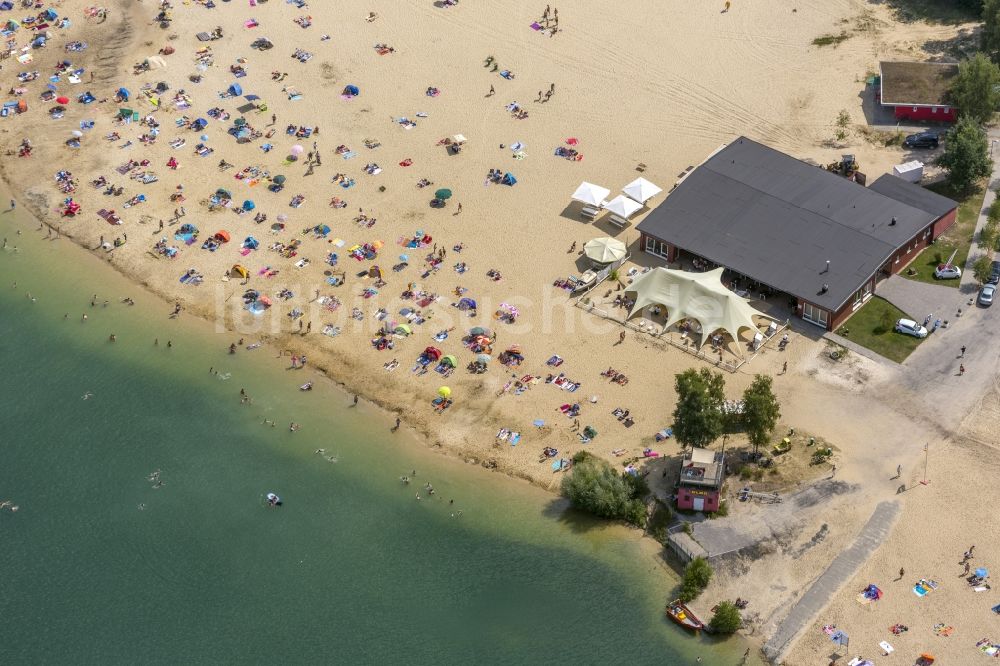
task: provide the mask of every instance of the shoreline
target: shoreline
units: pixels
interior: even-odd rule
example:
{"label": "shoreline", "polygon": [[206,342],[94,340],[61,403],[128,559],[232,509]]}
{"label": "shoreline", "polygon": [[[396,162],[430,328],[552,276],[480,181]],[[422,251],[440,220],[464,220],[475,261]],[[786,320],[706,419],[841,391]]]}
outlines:
{"label": "shoreline", "polygon": [[[235,39],[209,43],[216,49],[217,63],[203,74],[207,80],[195,87],[180,77],[187,72],[180,63],[197,46],[192,37],[202,24],[215,21],[218,11],[207,16],[178,9],[175,28],[170,31],[184,36],[170,42],[177,48],[169,69],[129,78],[124,60],[99,71],[98,82],[91,85],[99,97],[124,80],[134,89],[162,78],[170,81],[173,90],[184,87],[196,100],[189,113],[200,114],[212,104],[232,107],[232,102],[216,100],[211,91],[225,87],[232,77],[222,69],[235,57],[245,57],[259,69],[241,80],[247,88],[261,93],[279,116],[277,127],[322,118],[324,157],[338,142],[349,143],[366,156],[342,166],[339,154],[326,158],[323,175],[315,182],[297,174],[290,176],[289,196],[298,187],[311,198],[301,212],[284,207],[286,194],[273,195],[232,182],[232,173],[214,169],[213,156],[201,162],[187,150],[176,152],[183,164],[177,173],[163,168],[163,160],[173,152],[164,150],[162,144],[136,149],[146,151],[163,182],[145,191],[164,200],[122,213],[126,223],[121,227],[107,227],[93,215],[103,201],[119,206],[123,200],[100,199],[87,182],[96,175],[108,175],[116,181],[114,150],[104,150],[99,135],[113,128],[105,121],[117,105],[110,103],[90,107],[88,112],[101,123],[87,140],[94,144],[69,153],[55,136],[34,136],[41,156],[21,162],[9,157],[0,172],[4,184],[34,217],[162,302],[166,316],[172,301],[184,303],[184,317],[196,317],[214,325],[221,350],[242,335],[261,341],[281,355],[286,351],[309,354],[309,367],[346,394],[361,396],[390,422],[397,415],[410,435],[420,440],[421,448],[495,471],[558,495],[560,476],[535,459],[534,451],[550,445],[567,457],[580,450],[589,450],[617,465],[623,461],[610,453],[621,445],[637,458],[644,447],[653,445],[664,452],[661,460],[638,459],[657,483],[662,463],[680,453],[675,441],[654,445],[652,435],[668,423],[673,399],[673,374],[689,367],[701,367],[700,362],[669,348],[658,350],[656,341],[635,335],[615,346],[619,329],[597,326],[551,287],[552,278],[579,271],[577,258],[564,248],[592,237],[619,233],[604,226],[582,225],[569,208],[560,212],[564,198],[549,190],[573,191],[569,184],[592,178],[610,185],[635,177],[625,166],[632,159],[650,164],[647,175],[668,188],[679,167],[704,155],[719,142],[731,138],[732,128],[722,127],[724,120],[737,120],[796,155],[830,155],[842,149],[818,146],[819,127],[826,121],[812,106],[839,108],[844,90],[850,89],[850,72],[833,81],[820,99],[801,103],[793,86],[782,88],[774,95],[794,108],[775,120],[762,118],[758,102],[752,102],[756,112],[731,118],[731,107],[753,96],[741,88],[730,91],[730,98],[712,97],[723,117],[718,123],[701,123],[691,135],[677,135],[650,124],[650,143],[676,141],[676,155],[661,156],[647,145],[636,145],[629,133],[607,123],[603,110],[619,108],[600,93],[587,113],[562,105],[562,95],[577,96],[587,93],[588,85],[573,87],[564,70],[590,65],[588,57],[571,58],[574,42],[588,35],[575,25],[555,39],[528,41],[539,36],[529,33],[514,49],[503,40],[487,41],[488,47],[513,62],[521,81],[531,76],[532,83],[510,85],[506,98],[479,103],[486,85],[504,86],[513,82],[487,78],[474,61],[469,71],[436,73],[442,64],[477,59],[436,45],[425,58],[409,59],[397,64],[390,59],[416,54],[420,45],[407,39],[407,10],[387,7],[375,24],[345,26],[325,53],[316,28],[304,31],[291,23],[291,17],[274,11],[275,2],[256,8],[270,38],[286,37],[279,56],[246,51],[246,41],[266,33],[245,31]],[[751,575],[732,574],[710,589],[711,599],[748,596],[748,588],[763,616],[747,639],[761,645],[768,637],[766,628],[803,586],[816,579],[815,571],[838,545],[849,543],[867,508],[892,491],[881,477],[889,454],[906,462],[918,455],[916,444],[903,436],[907,413],[914,408],[890,403],[891,414],[873,411],[880,422],[867,429],[864,423],[845,423],[841,415],[869,409],[857,384],[875,386],[892,381],[894,371],[870,368],[861,360],[835,381],[823,375],[829,371],[816,358],[824,343],[796,333],[789,351],[781,354],[768,349],[743,370],[727,377],[727,397],[735,397],[757,372],[774,376],[787,422],[819,433],[845,452],[841,473],[858,486],[837,499],[830,509],[845,510],[841,524],[831,526],[826,542],[803,547],[800,555],[782,550],[771,558],[752,562],[757,568]],[[215,185],[228,183],[237,200],[253,196],[269,214],[286,213],[294,220],[274,240],[292,237],[303,242],[303,255],[310,255],[314,265],[297,272],[290,264],[262,249],[245,261],[253,272],[266,256],[283,274],[273,284],[255,274],[248,286],[271,291],[283,286],[301,293],[286,303],[277,301],[265,319],[257,319],[258,332],[242,332],[234,311],[246,322],[245,313],[228,305],[243,290],[233,282],[218,282],[218,276],[239,258],[233,253],[235,242],[211,255],[192,244],[173,265],[167,260],[151,261],[145,247],[160,235],[169,238],[177,228],[172,225],[157,233],[154,220],[175,204],[164,202],[175,184],[184,183],[190,217],[206,235],[218,229],[233,230],[234,242],[246,234],[257,234],[265,246],[266,226],[251,226],[247,219],[234,216],[231,210],[209,214],[200,203]],[[404,371],[442,320],[461,328],[484,324],[498,328],[504,343],[522,342],[530,359],[518,373],[549,370],[541,363],[552,354],[562,354],[567,360],[564,369],[585,386],[575,399],[542,384],[522,396],[493,396],[511,372],[491,367],[488,375],[468,376],[461,371],[469,353],[448,342],[457,353],[465,352],[453,377],[445,380],[456,392],[456,404],[445,414],[435,414],[428,406],[439,383],[436,377],[422,379]],[[347,262],[336,267],[351,277],[339,293],[328,289],[319,270],[323,253],[332,249],[320,239],[297,233],[299,228],[326,221],[350,243],[384,238],[389,256],[401,250],[392,246],[392,239],[412,234],[414,228],[428,231],[443,248],[467,242],[462,258],[474,266],[474,273],[451,275],[447,265],[456,260],[455,253],[443,264],[445,276],[418,277],[417,261],[398,276],[386,274],[391,285],[376,300],[362,300],[356,290],[371,283],[350,274],[371,264]],[[371,311],[378,305],[393,311],[400,306],[393,294],[410,281],[430,284],[427,289],[443,296],[441,304],[429,306],[437,317],[387,355],[370,349]],[[335,320],[346,328],[340,338],[329,338],[316,331],[304,336],[296,333],[284,316],[290,307],[300,307],[309,313],[311,326],[318,309],[309,298],[316,288],[343,296],[343,305]],[[140,12],[149,10],[138,5],[119,3],[118,12],[132,34],[114,45],[118,53],[135,53],[137,58],[157,48],[168,33],[153,26],[144,27]],[[65,165],[76,174],[81,184],[75,195],[85,204],[84,215],[68,221],[54,216],[51,205],[61,198],[47,180],[51,175],[29,173],[36,168],[54,172]],[[257,146],[230,145],[214,120],[206,131],[221,157],[229,157],[238,164],[265,164],[273,171],[298,171],[301,165],[288,161],[281,163],[260,153]],[[547,104],[530,105],[531,120],[512,120],[501,110],[508,97],[533,95],[534,80],[557,80],[560,92],[551,103],[559,117],[553,118]],[[603,435],[585,448],[569,425],[553,408],[567,400],[585,403],[589,395],[601,396],[596,407],[587,406],[587,418]],[[465,212],[427,210],[426,198],[409,181],[410,177],[430,176],[460,193]],[[563,330],[508,327],[488,319],[492,304],[506,300],[525,305],[523,319],[535,324],[564,315]],[[481,24],[487,21],[481,14],[472,19],[464,7],[440,11],[414,10],[412,19],[427,27],[448,24],[492,35]],[[352,197],[352,207],[361,202],[371,215],[378,214],[380,224],[371,231],[355,229],[343,213],[324,207],[325,190]],[[377,181],[357,172],[358,187],[344,190],[326,184],[325,176],[336,170],[355,172],[366,159],[379,160],[394,174]],[[290,80],[303,81],[318,93],[294,104],[284,102],[280,84],[266,81],[266,69],[277,66],[295,72]],[[446,308],[454,284],[460,281],[484,304],[485,317],[469,319]],[[499,164],[516,171],[521,181],[514,190],[481,186],[478,177],[467,173]],[[544,154],[549,146],[580,133],[588,159],[581,163],[568,163]],[[402,114],[426,108],[431,116],[409,134],[383,120],[372,120],[372,110]],[[473,138],[461,156],[445,156],[434,144],[435,138],[461,131]],[[807,542],[823,518],[814,510],[794,531],[772,537],[772,541]],[[898,151],[876,151],[864,143],[855,147],[867,166],[895,162]],[[692,9],[691,16],[682,16],[696,36],[715,29],[716,14],[702,16]],[[313,63],[286,63],[289,43],[303,43],[318,54]],[[491,433],[510,426],[527,435],[517,448],[491,441]],[[100,232],[133,236],[125,245],[107,253],[95,248]],[[600,374],[609,364],[629,374],[632,381],[628,387],[601,384]],[[206,276],[201,288],[178,287],[176,273],[195,266]],[[822,49],[808,54],[812,64],[834,67],[850,55]],[[496,153],[495,145],[508,145],[516,138],[527,143],[532,153],[523,161],[513,161],[507,149]],[[624,406],[637,413],[636,429],[626,430],[608,414],[617,406]],[[679,91],[688,82],[657,62],[650,62],[650,77],[663,76]],[[737,13],[732,17],[751,40],[762,29],[760,18]],[[633,227],[620,238],[631,244],[636,265],[658,265],[638,248]],[[358,82],[364,91],[361,99],[341,100],[335,93],[344,83]],[[401,52],[382,56],[370,53],[370,43],[375,40],[391,40]],[[785,18],[780,21],[809,20],[808,27],[822,22],[813,15],[817,6],[806,4],[794,19]],[[365,310],[365,322],[346,332],[352,322],[344,316],[353,304]],[[37,131],[31,125],[17,133],[3,134],[4,147],[10,149],[21,138]],[[760,584],[768,574],[763,567],[787,567],[773,587]],[[520,51],[559,58],[560,68],[526,59]],[[168,124],[175,111],[161,107],[152,112],[138,100],[136,105]],[[774,41],[772,48],[783,54],[795,52],[799,44],[790,38],[783,42]],[[378,152],[366,153],[360,142],[370,136],[379,137],[383,145]],[[439,100],[422,95],[423,84],[439,84],[444,92]],[[378,367],[394,355],[403,367],[395,373],[386,373]],[[857,443],[883,436],[882,446],[855,452]],[[469,101],[465,110],[442,106],[453,95]],[[491,282],[483,275],[487,269],[503,270],[504,281]],[[667,93],[641,91],[648,102],[659,103]],[[409,170],[396,160],[413,156],[420,171]],[[295,139],[278,134],[279,152]],[[310,8],[316,16],[317,28],[326,8]],[[513,19],[494,29],[498,34],[514,25]],[[546,421],[544,428],[534,429],[530,424],[541,417]],[[792,368],[788,374],[777,372],[786,359]],[[603,75],[603,70],[584,70],[591,79]],[[106,58],[105,49],[96,49],[95,61]],[[793,125],[790,131],[779,127],[781,118]],[[766,75],[780,76],[785,70],[768,69]],[[139,191],[132,182],[126,180],[130,195]],[[707,113],[707,109],[692,108],[689,114]],[[711,606],[708,594],[697,603]],[[636,62],[626,59],[613,63],[623,66]],[[725,71],[729,60],[715,62]],[[165,127],[164,142],[174,130]],[[138,154],[121,151],[121,159]],[[322,328],[321,311],[314,322]],[[375,190],[381,182],[389,191]],[[378,88],[384,76],[386,91]],[[628,122],[631,111],[621,110]],[[724,57],[739,59],[741,53]],[[658,486],[657,493],[670,490]],[[384,266],[393,260],[383,257]]]}

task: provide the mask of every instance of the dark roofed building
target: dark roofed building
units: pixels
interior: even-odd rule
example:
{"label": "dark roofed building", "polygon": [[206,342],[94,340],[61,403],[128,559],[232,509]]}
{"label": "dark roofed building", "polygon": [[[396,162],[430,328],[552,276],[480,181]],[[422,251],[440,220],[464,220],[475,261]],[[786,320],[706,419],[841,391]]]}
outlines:
{"label": "dark roofed building", "polygon": [[953,122],[957,119],[957,110],[948,104],[948,92],[953,80],[958,75],[958,65],[950,63],[912,62],[880,62],[879,104],[891,108],[897,120]]}
{"label": "dark roofed building", "polygon": [[724,267],[760,285],[763,291],[783,291],[795,298],[798,316],[827,328],[835,328],[873,294],[877,278],[898,271],[954,222],[957,204],[916,186],[898,179],[901,186],[882,184],[883,192],[865,187],[743,137],[719,150],[690,174],[638,226],[644,251],[674,261],[685,254]]}

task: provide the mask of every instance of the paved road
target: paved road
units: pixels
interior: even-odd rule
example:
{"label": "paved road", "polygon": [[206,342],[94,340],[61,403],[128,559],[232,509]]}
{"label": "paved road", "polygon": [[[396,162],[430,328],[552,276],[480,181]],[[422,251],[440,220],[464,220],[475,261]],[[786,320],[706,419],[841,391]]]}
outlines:
{"label": "paved road", "polygon": [[[964,301],[968,299],[960,290],[953,287],[927,283],[902,277],[898,275],[892,275],[879,286],[878,296],[890,302],[919,323],[923,321],[929,314],[933,314],[935,319],[939,318],[951,320],[959,307],[964,307]],[[932,328],[933,320],[927,327]]]}
{"label": "paved road", "polygon": [[765,656],[774,663],[778,663],[783,653],[797,636],[827,604],[832,596],[845,584],[888,536],[900,510],[900,504],[894,500],[879,503],[869,520],[850,548],[842,552],[804,594],[792,608],[764,647]]}

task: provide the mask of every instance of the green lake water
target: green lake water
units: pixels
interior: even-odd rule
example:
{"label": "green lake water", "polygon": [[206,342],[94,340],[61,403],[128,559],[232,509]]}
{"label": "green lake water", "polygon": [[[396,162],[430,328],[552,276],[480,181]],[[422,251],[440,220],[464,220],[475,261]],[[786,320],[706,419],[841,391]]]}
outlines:
{"label": "green lake water", "polygon": [[[231,337],[191,318],[168,320],[170,307],[139,290],[68,241],[44,241],[28,221],[18,225],[5,213],[0,234],[19,249],[0,252],[0,500],[12,500],[19,511],[0,510],[4,577],[0,599],[0,662],[7,664],[229,663],[458,664],[594,663],[707,664],[738,664],[744,645],[689,637],[665,620],[662,608],[677,580],[659,561],[660,553],[631,530],[595,522],[568,511],[560,500],[531,486],[432,453],[404,433],[390,435],[386,416],[362,404],[353,409],[347,396],[306,371],[290,371],[269,348],[226,354]],[[283,508],[265,508],[262,495],[271,489],[284,497]],[[435,486],[434,498],[414,499],[427,481]],[[312,393],[296,389],[307,378],[318,382]],[[240,387],[254,397],[253,405],[240,405]],[[416,469],[416,479],[407,487],[398,478]],[[133,308],[118,302],[127,294],[139,301]],[[162,488],[146,478],[159,469]],[[286,428],[292,419],[303,425],[298,433]]]}

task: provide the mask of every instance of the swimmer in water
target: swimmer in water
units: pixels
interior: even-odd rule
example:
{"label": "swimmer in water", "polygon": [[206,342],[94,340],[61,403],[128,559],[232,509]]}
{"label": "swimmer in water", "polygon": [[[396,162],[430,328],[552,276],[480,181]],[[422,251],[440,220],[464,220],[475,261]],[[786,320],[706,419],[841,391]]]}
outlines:
{"label": "swimmer in water", "polygon": [[93,396],[93,392],[88,391],[80,398],[83,400],[87,400],[91,397]]}
{"label": "swimmer in water", "polygon": [[317,455],[324,453],[326,452],[325,448],[318,448],[320,449],[316,449],[314,453]]}

